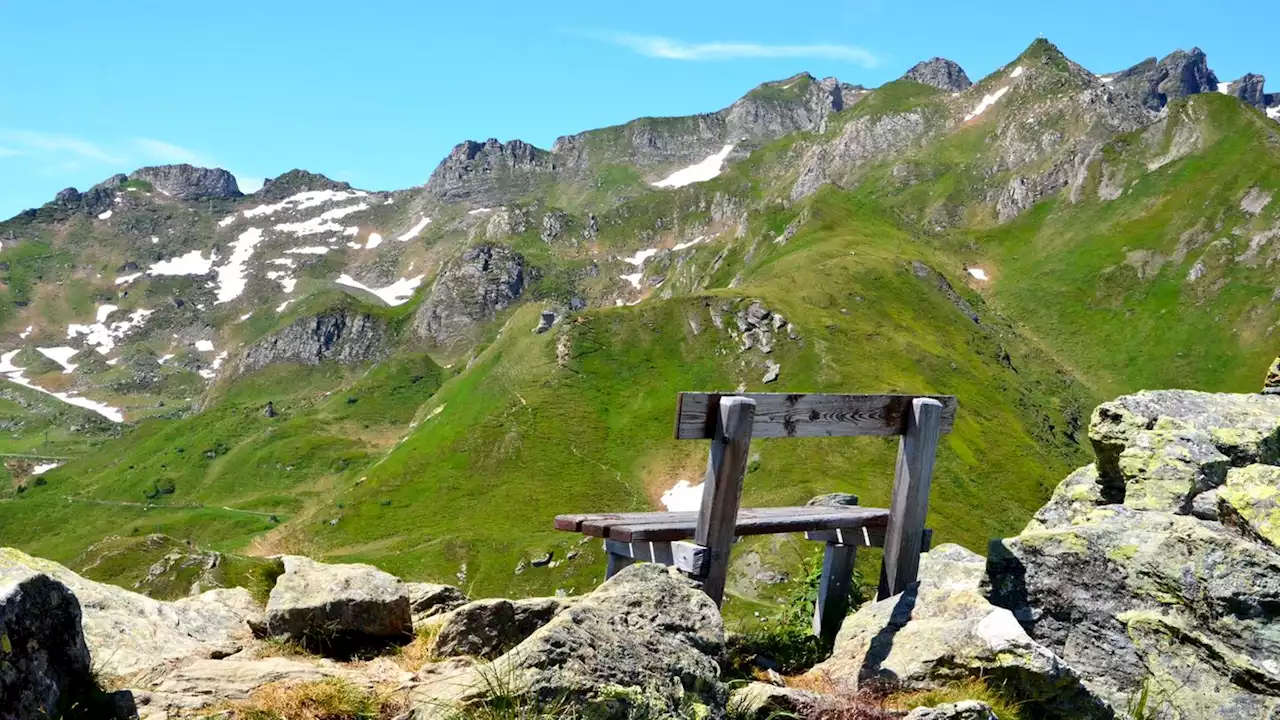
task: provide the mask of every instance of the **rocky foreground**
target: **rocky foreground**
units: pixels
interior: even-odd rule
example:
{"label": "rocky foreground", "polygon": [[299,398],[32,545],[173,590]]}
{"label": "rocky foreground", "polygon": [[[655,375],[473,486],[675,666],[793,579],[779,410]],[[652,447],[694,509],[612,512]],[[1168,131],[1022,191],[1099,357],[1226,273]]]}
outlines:
{"label": "rocky foreground", "polygon": [[[1280,394],[1235,395],[1160,390],[1126,396],[1096,408],[1089,433],[1098,461],[1069,475],[1019,536],[993,542],[987,559],[955,545],[942,545],[923,557],[920,583],[901,595],[866,605],[846,619],[831,656],[801,678],[729,688],[721,676],[726,631],[716,606],[676,571],[653,565],[632,566],[584,597],[470,601],[454,587],[406,582],[367,565],[329,565],[289,556],[264,608],[244,588],[222,589],[168,603],[85,579],[59,565],[9,549],[0,550],[0,720],[27,719],[96,697],[92,717],[240,717],[235,709],[264,689],[333,678],[394,700],[394,718],[453,718],[500,695],[593,717],[768,717],[779,711],[810,718],[834,717],[856,694],[887,686],[908,690],[938,689],[978,678],[1018,697],[1034,718],[1267,718],[1280,709]],[[962,702],[911,711],[912,720],[995,717],[983,702]],[[107,695],[101,685],[127,689]]]}

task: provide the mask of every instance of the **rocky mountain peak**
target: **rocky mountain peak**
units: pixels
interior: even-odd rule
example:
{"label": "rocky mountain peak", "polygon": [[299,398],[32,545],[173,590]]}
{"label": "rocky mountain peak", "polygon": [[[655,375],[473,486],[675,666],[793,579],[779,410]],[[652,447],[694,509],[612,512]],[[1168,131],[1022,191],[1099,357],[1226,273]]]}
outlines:
{"label": "rocky mountain peak", "polygon": [[300,169],[293,169],[274,178],[265,180],[263,187],[254,195],[270,203],[302,192],[323,190],[344,191],[351,189],[351,184],[333,180],[322,174],[314,173]]}
{"label": "rocky mountain peak", "polygon": [[1218,89],[1226,94],[1232,95],[1240,99],[1247,104],[1257,107],[1267,107],[1269,98],[1265,91],[1265,77],[1259,74],[1249,73],[1232,82],[1221,84]]}
{"label": "rocky mountain peak", "polygon": [[1158,111],[1171,101],[1195,94],[1218,90],[1218,78],[1208,66],[1206,55],[1197,47],[1189,51],[1177,50],[1157,62],[1154,58],[1150,58],[1114,76],[1113,86],[1133,94],[1148,110]]}
{"label": "rocky mountain peak", "polygon": [[228,171],[216,168],[201,168],[186,164],[143,167],[132,173],[128,178],[148,182],[163,194],[184,200],[191,200],[211,198],[232,198],[241,196],[235,177]]}
{"label": "rocky mountain peak", "polygon": [[555,169],[550,153],[518,139],[503,143],[491,137],[483,143],[471,140],[458,144],[433,172],[425,186],[427,192],[445,201],[462,201],[467,200],[489,204],[500,204],[512,194],[518,195],[530,188],[536,176]]}
{"label": "rocky mountain peak", "polygon": [[936,57],[919,63],[905,73],[901,79],[911,80],[938,88],[948,92],[960,92],[971,86],[972,82],[963,69],[958,63],[941,57]]}

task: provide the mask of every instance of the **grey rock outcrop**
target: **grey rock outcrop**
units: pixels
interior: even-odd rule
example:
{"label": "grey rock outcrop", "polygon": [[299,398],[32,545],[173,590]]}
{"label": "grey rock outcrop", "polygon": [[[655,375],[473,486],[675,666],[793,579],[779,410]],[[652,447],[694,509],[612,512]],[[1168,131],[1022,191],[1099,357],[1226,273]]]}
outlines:
{"label": "grey rock outcrop", "polygon": [[274,178],[265,179],[262,189],[254,193],[254,197],[260,199],[264,202],[277,202],[300,192],[326,190],[340,191],[351,190],[351,184],[333,180],[323,175],[299,169],[293,169]]}
{"label": "grey rock outcrop", "polygon": [[935,57],[929,60],[920,62],[905,73],[901,79],[910,80],[932,86],[947,92],[960,92],[966,90],[973,84],[961,66],[953,61],[939,57]]}
{"label": "grey rock outcrop", "polygon": [[409,595],[410,609],[414,626],[416,627],[428,619],[445,613],[468,602],[467,596],[459,589],[453,586],[430,583],[405,583],[405,587]]}
{"label": "grey rock outcrop", "polygon": [[1149,58],[1138,65],[1116,74],[1111,84],[1113,88],[1129,93],[1150,111],[1156,112],[1173,100],[1200,93],[1216,91],[1219,82],[1213,71],[1208,68],[1206,56],[1198,47],[1188,51],[1178,50],[1158,61],[1154,58]]}
{"label": "grey rock outcrop", "polygon": [[435,644],[435,653],[442,657],[468,656],[489,659],[494,659],[519,644],[571,604],[562,598],[532,598],[518,600],[498,599],[477,600],[450,611],[439,620],[440,628]]}
{"label": "grey rock outcrop", "polygon": [[1280,356],[1273,361],[1264,380],[1262,393],[1267,395],[1280,394]]}
{"label": "grey rock outcrop", "polygon": [[1090,692],[1119,708],[1147,687],[1154,717],[1265,717],[1280,710],[1280,590],[1280,504],[1280,397],[1158,390],[1122,397],[1097,408],[1089,433],[1099,460],[1067,478],[1020,536],[991,543],[984,589],[992,602],[1011,611],[1031,637],[1057,654],[1077,672]]}
{"label": "grey rock outcrop", "polygon": [[284,556],[283,561],[285,570],[270,593],[264,620],[253,626],[259,636],[284,638],[296,641],[318,652],[344,653],[353,648],[403,639],[413,632],[408,589],[399,579],[372,566],[361,564],[324,564],[299,556]]}
{"label": "grey rock outcrop", "polygon": [[246,348],[239,365],[240,373],[252,372],[272,364],[287,362],[314,365],[327,361],[347,365],[385,358],[391,351],[393,337],[386,321],[375,316],[346,309],[335,309],[315,315],[300,318],[288,326]]}
{"label": "grey rock outcrop", "polygon": [[482,143],[470,140],[458,144],[432,173],[425,186],[426,193],[446,202],[470,202],[485,205],[498,205],[529,193],[540,182],[556,169],[551,153],[519,140],[512,140],[505,144],[491,138]]}
{"label": "grey rock outcrop", "polygon": [[547,702],[566,702],[591,717],[622,719],[644,712],[650,717],[665,717],[693,702],[714,716],[723,711],[727,694],[720,679],[716,659],[724,649],[724,627],[715,604],[675,570],[651,563],[628,567],[556,617],[515,648],[492,663],[442,674],[431,687],[423,687],[415,712],[419,718],[445,717],[441,704],[474,702],[485,698],[492,686],[484,678],[504,678],[503,694],[538,698]]}
{"label": "grey rock outcrop", "polygon": [[150,183],[161,193],[183,200],[192,200],[212,198],[232,198],[241,196],[235,177],[228,171],[216,168],[200,168],[187,164],[142,167],[130,174],[130,179],[142,180]]}
{"label": "grey rock outcrop", "polygon": [[47,574],[18,565],[2,564],[0,568],[0,720],[33,720],[44,717],[57,717],[60,711],[89,696],[95,684],[91,673],[91,658],[82,633],[80,605],[68,587]]}
{"label": "grey rock outcrop", "polygon": [[486,245],[471,248],[445,267],[438,276],[427,299],[415,315],[413,326],[416,333],[441,345],[449,345],[465,339],[476,324],[493,318],[497,313],[513,304],[523,293],[526,282],[526,270],[523,257],[505,246]]}
{"label": "grey rock outcrop", "polygon": [[1265,91],[1265,77],[1259,74],[1249,73],[1228,84],[1226,88],[1227,93],[1240,99],[1247,104],[1260,108],[1265,108],[1268,104],[1268,97]]}
{"label": "grey rock outcrop", "polygon": [[922,556],[920,582],[899,595],[866,605],[844,621],[830,658],[814,668],[813,672],[848,690],[886,680],[911,689],[932,689],[957,681],[979,677],[998,677],[1006,686],[1033,697],[1044,698],[1053,709],[1067,717],[1105,716],[1106,708],[1084,690],[1074,670],[1057,655],[1028,636],[1010,610],[992,605],[979,590],[983,558],[958,546],[943,545]]}
{"label": "grey rock outcrop", "polygon": [[26,569],[49,575],[68,587],[80,603],[84,637],[95,663],[95,669],[107,676],[130,675],[176,659],[222,656],[238,651],[251,640],[249,623],[260,621],[263,612],[247,591],[240,588],[208,591],[200,595],[172,602],[158,601],[118,587],[88,580],[56,563],[27,555],[11,548],[0,548],[0,569]]}
{"label": "grey rock outcrop", "polygon": [[815,193],[819,187],[828,183],[840,184],[854,170],[872,160],[891,153],[902,151],[919,142],[930,129],[925,117],[919,110],[907,112],[860,117],[846,124],[834,142],[814,144],[806,153],[801,161],[798,178],[790,194],[794,201]]}

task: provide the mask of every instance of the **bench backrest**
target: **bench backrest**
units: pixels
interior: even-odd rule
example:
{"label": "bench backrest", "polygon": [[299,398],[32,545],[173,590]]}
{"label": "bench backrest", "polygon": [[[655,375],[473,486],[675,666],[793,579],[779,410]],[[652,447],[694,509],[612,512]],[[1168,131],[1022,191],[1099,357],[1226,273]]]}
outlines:
{"label": "bench backrest", "polygon": [[721,397],[743,397],[755,401],[751,438],[881,436],[901,435],[906,434],[913,401],[918,398],[930,398],[938,401],[942,406],[939,434],[946,434],[951,431],[957,411],[956,397],[947,395],[737,393],[736,393],[694,392],[681,392],[678,398],[675,433],[676,439],[712,439],[715,435]]}

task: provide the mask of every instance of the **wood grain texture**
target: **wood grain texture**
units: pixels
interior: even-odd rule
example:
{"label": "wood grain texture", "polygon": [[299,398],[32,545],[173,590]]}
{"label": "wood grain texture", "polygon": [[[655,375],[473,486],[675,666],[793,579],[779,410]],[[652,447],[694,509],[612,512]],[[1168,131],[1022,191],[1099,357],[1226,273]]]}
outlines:
{"label": "wood grain texture", "polygon": [[[840,508],[802,506],[796,507],[740,510],[733,531],[735,536],[831,530],[853,530],[865,527],[883,532],[890,516],[887,509],[858,507]],[[693,513],[675,513],[653,512],[630,514],[624,518],[608,515],[601,515],[577,522],[579,532],[590,536],[625,541],[672,541],[695,537],[697,515]]]}
{"label": "wood grain texture", "polygon": [[711,442],[707,473],[704,479],[700,510],[696,519],[693,537],[696,544],[707,548],[709,557],[707,571],[702,580],[704,592],[718,605],[722,603],[724,589],[749,454],[756,402],[745,397],[725,397],[718,402],[717,422]]}
{"label": "wood grain texture", "polygon": [[940,430],[943,406],[934,399],[922,398],[915,400],[906,434],[902,436],[899,448],[878,598],[882,599],[899,594],[917,579],[920,555],[923,542],[929,495]]}
{"label": "wood grain texture", "polygon": [[676,439],[708,439],[714,436],[717,410],[721,403],[732,397],[741,397],[755,401],[756,407],[751,434],[753,438],[879,436],[901,435],[906,431],[914,400],[925,397],[935,400],[943,407],[939,432],[944,435],[952,430],[958,404],[954,396],[802,394],[768,393],[749,393],[738,395],[731,393],[684,392],[679,394],[675,434]]}

